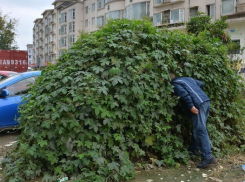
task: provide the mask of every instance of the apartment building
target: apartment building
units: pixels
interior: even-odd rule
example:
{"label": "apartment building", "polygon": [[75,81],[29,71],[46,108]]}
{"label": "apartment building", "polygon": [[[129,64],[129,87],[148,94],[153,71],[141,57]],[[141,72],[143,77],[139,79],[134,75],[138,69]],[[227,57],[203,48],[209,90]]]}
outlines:
{"label": "apartment building", "polygon": [[25,45],[27,46],[28,60],[28,65],[32,65],[34,63],[33,58],[33,44],[29,44]]}
{"label": "apartment building", "polygon": [[[155,27],[156,26],[162,27],[167,26],[171,29],[176,29],[185,30],[185,23],[189,21],[191,17],[195,16],[197,12],[204,12],[211,17],[213,21],[219,19],[223,16],[227,16],[227,23],[230,25],[226,31],[231,37],[232,40],[240,45],[240,47],[245,46],[245,0],[185,0],[154,0],[153,11],[154,13],[153,18]],[[231,52],[235,54],[239,53],[239,49]],[[245,53],[242,57],[244,59],[245,57]]]}
{"label": "apartment building", "polygon": [[43,19],[41,18],[39,18],[34,21],[33,36],[33,54],[34,54],[33,58],[33,62],[34,62],[32,66],[34,67],[38,67],[41,65],[39,64],[43,62],[43,31]]}
{"label": "apartment building", "polygon": [[44,59],[42,63],[41,61],[41,66],[45,66],[50,62],[54,61],[56,58],[57,53],[56,48],[57,44],[56,46],[57,39],[55,38],[57,37],[56,32],[56,13],[54,9],[48,9],[50,10],[46,10],[42,13],[43,17],[43,59]]}
{"label": "apartment building", "polygon": [[75,43],[78,38],[78,37],[83,30],[84,24],[84,5],[83,1],[76,0],[72,1],[73,0],[67,1],[57,0],[53,2],[54,8],[57,14],[57,21],[56,19],[57,25],[57,30],[56,28],[57,34],[57,47],[56,51],[59,56],[66,50]]}
{"label": "apartment building", "polygon": [[[36,19],[33,31],[33,41],[35,52],[35,62],[40,63],[53,62],[78,39],[81,31],[88,32],[96,31],[102,26],[107,23],[109,19],[116,19],[120,18],[133,19],[141,19],[145,17],[153,17],[153,23],[160,28],[167,26],[170,30],[173,29],[185,30],[185,23],[189,21],[198,11],[207,13],[211,17],[213,21],[222,17],[220,16],[227,16],[227,21],[230,27],[226,30],[234,42],[238,43],[241,47],[245,46],[245,0],[55,0],[52,5],[54,5],[54,10],[45,10],[43,13],[43,18]],[[236,54],[239,52],[235,51],[233,52]],[[244,60],[245,55],[243,57]]]}
{"label": "apartment building", "polygon": [[152,1],[148,0],[115,0],[85,0],[84,3],[84,22],[85,20],[84,27],[84,31],[89,32],[98,30],[100,27],[107,23],[109,19],[120,19],[124,18],[133,19],[140,19],[146,16],[148,16],[148,17],[153,15],[153,11],[149,11],[152,9],[150,5],[153,5]]}

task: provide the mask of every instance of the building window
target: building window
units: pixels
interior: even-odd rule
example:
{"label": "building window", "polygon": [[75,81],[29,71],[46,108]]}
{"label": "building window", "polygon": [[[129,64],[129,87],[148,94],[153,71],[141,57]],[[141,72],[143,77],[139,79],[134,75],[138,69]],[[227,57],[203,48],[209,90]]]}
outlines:
{"label": "building window", "polygon": [[162,23],[162,13],[156,13],[158,14],[154,14],[154,25],[161,25]]}
{"label": "building window", "polygon": [[86,6],[85,9],[85,14],[88,14],[88,6]]}
{"label": "building window", "polygon": [[222,14],[230,14],[235,12],[235,0],[222,0]]}
{"label": "building window", "polygon": [[122,19],[123,17],[123,12],[125,11],[121,10],[116,10],[118,11],[112,11],[108,13],[105,14],[106,18],[106,22],[107,24],[107,20],[110,19]]}
{"label": "building window", "polygon": [[50,36],[50,42],[53,42],[53,36]]}
{"label": "building window", "polygon": [[66,13],[62,13],[61,15],[60,22],[61,23],[66,22]]}
{"label": "building window", "polygon": [[64,50],[60,50],[59,52],[59,56],[61,56],[66,52]]}
{"label": "building window", "polygon": [[95,25],[95,17],[93,17],[92,20],[92,25]]}
{"label": "building window", "polygon": [[125,18],[130,20],[131,18],[131,5],[130,5],[126,7],[125,12]]}
{"label": "building window", "polygon": [[75,42],[75,35],[69,35],[69,47],[73,45]]}
{"label": "building window", "polygon": [[45,34],[49,34],[50,32],[50,31],[49,27],[45,27]]}
{"label": "building window", "polygon": [[154,0],[154,4],[157,5],[161,4],[162,2],[163,4],[163,0]]}
{"label": "building window", "polygon": [[240,40],[232,40],[232,45],[230,51],[229,49],[229,54],[240,54]]}
{"label": "building window", "polygon": [[75,19],[75,9],[71,9],[70,11],[69,9],[69,19],[72,20],[70,19]]}
{"label": "building window", "polygon": [[103,26],[103,16],[99,16],[101,17],[97,17],[97,26],[99,27]]}
{"label": "building window", "polygon": [[88,27],[88,20],[85,20],[85,27]]}
{"label": "building window", "polygon": [[171,10],[170,13],[170,23],[183,22],[184,20],[184,9],[177,9],[175,10]]}
{"label": "building window", "polygon": [[167,10],[163,12],[162,23],[170,23],[170,10]]}
{"label": "building window", "polygon": [[70,22],[69,25],[69,32],[75,32],[75,22]]}
{"label": "building window", "polygon": [[198,7],[192,7],[194,8],[190,8],[190,18],[193,17],[195,17],[198,11]]}
{"label": "building window", "polygon": [[213,4],[209,5],[207,5],[207,15],[209,15],[212,19],[214,17],[215,11],[215,5]]}
{"label": "building window", "polygon": [[92,6],[92,12],[95,11],[95,3],[93,3]]}
{"label": "building window", "polygon": [[99,9],[104,8],[104,0],[97,0],[98,7],[96,8]]}
{"label": "building window", "polygon": [[60,35],[66,34],[66,25],[62,25],[59,33],[60,33]]}
{"label": "building window", "polygon": [[137,3],[133,4],[133,9],[132,7],[133,12],[133,16],[132,19],[141,19],[145,16],[149,16],[149,2],[140,2],[142,3]]}
{"label": "building window", "polygon": [[66,37],[61,37],[60,42],[60,47],[66,46]]}

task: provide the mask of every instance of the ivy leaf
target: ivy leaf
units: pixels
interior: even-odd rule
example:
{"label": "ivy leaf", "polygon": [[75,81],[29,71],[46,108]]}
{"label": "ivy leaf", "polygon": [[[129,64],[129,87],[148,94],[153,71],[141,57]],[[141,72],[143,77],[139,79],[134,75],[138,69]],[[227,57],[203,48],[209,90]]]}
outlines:
{"label": "ivy leaf", "polygon": [[73,121],[71,122],[70,123],[70,128],[78,127],[79,126],[79,122],[77,121]]}
{"label": "ivy leaf", "polygon": [[66,77],[65,76],[62,80],[62,81],[64,84],[68,82],[68,78]]}
{"label": "ivy leaf", "polygon": [[98,107],[95,107],[95,114],[98,115],[99,115],[100,111],[101,111],[101,107],[100,106],[96,106]]}
{"label": "ivy leaf", "polygon": [[107,166],[108,166],[110,170],[114,170],[119,171],[119,165],[120,167],[119,163],[117,163],[113,161],[112,163],[108,163]]}
{"label": "ivy leaf", "polygon": [[105,93],[103,94],[108,95],[108,89],[104,86],[100,87],[99,86],[98,93]]}
{"label": "ivy leaf", "polygon": [[60,113],[58,112],[54,112],[52,116],[52,119],[53,121],[60,117]]}
{"label": "ivy leaf", "polygon": [[139,94],[142,95],[143,93],[141,89],[137,86],[135,88],[135,85],[132,89],[132,90],[135,94]]}
{"label": "ivy leaf", "polygon": [[96,158],[96,162],[99,166],[100,165],[105,163],[105,158],[101,157],[97,157],[99,158]]}
{"label": "ivy leaf", "polygon": [[148,136],[145,138],[145,142],[149,145],[152,146],[154,141],[156,140],[155,135],[150,135],[152,136]]}
{"label": "ivy leaf", "polygon": [[117,68],[114,67],[110,69],[109,72],[110,75],[118,75],[120,73],[120,69],[118,68]]}
{"label": "ivy leaf", "polygon": [[60,107],[60,112],[64,111],[67,112],[68,110],[68,106],[66,104],[62,104]]}
{"label": "ivy leaf", "polygon": [[48,121],[44,121],[42,124],[42,126],[48,129],[50,128],[50,123]]}
{"label": "ivy leaf", "polygon": [[54,169],[54,173],[55,175],[60,174],[62,174],[62,168],[63,167],[59,166]]}
{"label": "ivy leaf", "polygon": [[115,76],[111,78],[110,81],[112,81],[112,85],[114,86],[119,83],[123,83],[123,81],[122,77],[118,76]]}
{"label": "ivy leaf", "polygon": [[35,149],[31,148],[27,150],[27,153],[31,155],[32,157],[35,153]]}
{"label": "ivy leaf", "polygon": [[42,140],[37,143],[42,147],[47,145],[47,141],[46,140]]}

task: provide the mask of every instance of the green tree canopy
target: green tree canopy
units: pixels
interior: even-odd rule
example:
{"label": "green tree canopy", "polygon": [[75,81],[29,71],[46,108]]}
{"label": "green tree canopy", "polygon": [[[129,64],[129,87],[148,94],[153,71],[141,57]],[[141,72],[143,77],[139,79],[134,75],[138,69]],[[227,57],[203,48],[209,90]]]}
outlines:
{"label": "green tree canopy", "polygon": [[57,65],[47,67],[29,92],[28,102],[21,107],[20,125],[22,129],[16,149],[7,155],[3,161],[4,170],[8,181],[25,181],[42,175],[44,181],[55,181],[58,175],[70,177],[72,181],[87,182],[122,181],[134,177],[134,162],[142,157],[146,160],[153,156],[156,160],[156,165],[179,165],[179,162],[187,163],[188,157],[186,146],[190,140],[191,126],[189,119],[184,116],[178,104],[178,98],[173,93],[173,88],[170,82],[170,69],[175,69],[178,75],[191,76],[204,82],[207,95],[211,98],[211,109],[208,127],[215,155],[219,155],[231,148],[241,150],[245,138],[244,133],[244,100],[242,95],[243,86],[238,77],[230,68],[227,56],[227,48],[218,39],[208,40],[205,33],[196,36],[159,29],[152,26],[151,22],[145,21],[116,20],[110,22],[100,30],[82,35],[72,48],[60,58]]}
{"label": "green tree canopy", "polygon": [[17,20],[13,18],[10,18],[7,14],[3,14],[2,10],[1,12],[0,10],[0,49],[7,50],[14,50],[19,48],[16,45],[15,39],[16,33]]}
{"label": "green tree canopy", "polygon": [[197,36],[200,33],[206,30],[206,32],[207,30],[210,34],[208,38],[214,39],[212,38],[219,38],[223,43],[228,44],[231,42],[230,36],[226,34],[224,30],[227,28],[228,28],[228,24],[226,23],[226,19],[228,19],[224,16],[221,16],[221,19],[218,19],[213,22],[211,21],[211,17],[206,14],[202,12],[197,12],[197,15],[191,18],[191,20],[187,23],[186,28],[188,33],[191,33]]}

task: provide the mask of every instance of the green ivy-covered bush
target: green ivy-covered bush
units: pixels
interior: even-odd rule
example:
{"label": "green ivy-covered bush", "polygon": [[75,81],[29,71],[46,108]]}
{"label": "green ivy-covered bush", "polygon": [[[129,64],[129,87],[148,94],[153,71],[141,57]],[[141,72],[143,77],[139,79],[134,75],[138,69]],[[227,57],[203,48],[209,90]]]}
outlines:
{"label": "green ivy-covered bush", "polygon": [[3,161],[4,171],[8,181],[25,181],[42,175],[44,181],[55,181],[58,176],[69,176],[73,181],[86,182],[123,181],[134,177],[134,163],[143,156],[146,160],[153,157],[157,165],[177,165],[181,162],[186,163],[188,159],[186,149],[191,131],[191,125],[189,120],[178,107],[179,100],[173,93],[173,89],[170,83],[170,70],[175,70],[178,75],[191,76],[204,82],[204,88],[211,100],[212,105],[208,127],[214,151],[217,155],[233,146],[238,149],[244,140],[244,103],[242,94],[243,86],[238,77],[230,68],[226,48],[217,38],[212,41],[206,39],[208,32],[203,33],[196,37],[178,32],[172,32],[154,27],[147,21],[116,20],[110,22],[99,31],[81,35],[79,40],[67,53],[60,57],[57,65],[47,67],[29,92],[28,103],[23,105],[21,109],[20,125],[22,130],[16,149],[7,155]]}

